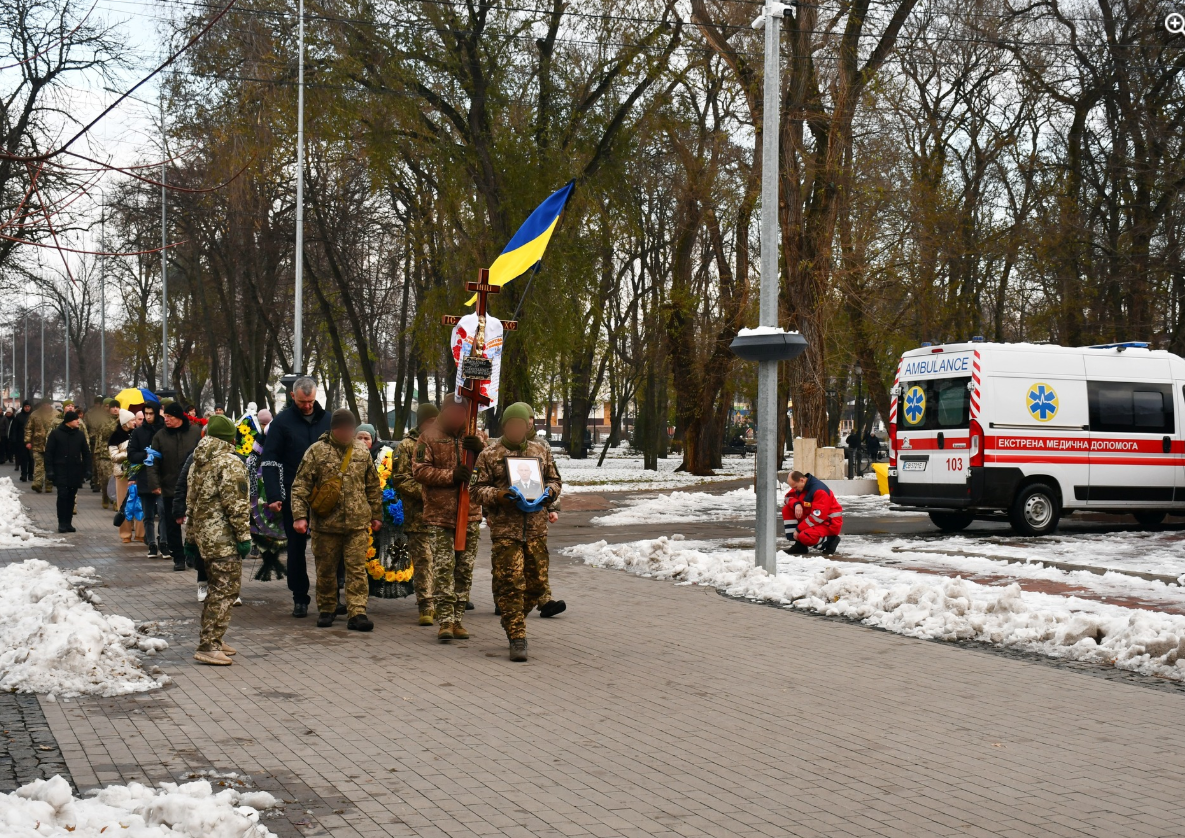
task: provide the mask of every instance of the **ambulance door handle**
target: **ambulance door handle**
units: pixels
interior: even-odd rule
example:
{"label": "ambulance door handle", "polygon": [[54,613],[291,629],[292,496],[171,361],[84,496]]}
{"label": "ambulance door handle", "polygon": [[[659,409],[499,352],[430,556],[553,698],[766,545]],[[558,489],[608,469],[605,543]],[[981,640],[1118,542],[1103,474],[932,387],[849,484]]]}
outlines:
{"label": "ambulance door handle", "polygon": [[1163,453],[1171,453],[1172,446],[1170,437],[1166,435],[1162,439],[1162,447]]}
{"label": "ambulance door handle", "polygon": [[945,445],[944,433],[940,431],[937,435],[937,445],[939,449],[944,449]]}

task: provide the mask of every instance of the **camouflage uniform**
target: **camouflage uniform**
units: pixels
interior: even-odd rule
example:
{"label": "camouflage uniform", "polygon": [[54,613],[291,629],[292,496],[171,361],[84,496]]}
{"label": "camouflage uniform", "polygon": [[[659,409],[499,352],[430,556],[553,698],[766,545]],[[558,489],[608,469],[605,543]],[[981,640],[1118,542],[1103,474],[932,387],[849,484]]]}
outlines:
{"label": "camouflage uniform", "polygon": [[335,441],[330,433],[324,433],[305,453],[296,474],[289,497],[294,521],[304,519],[309,521],[317,577],[316,586],[317,604],[319,613],[334,613],[337,606],[337,570],[339,563],[344,560],[346,575],[346,602],[348,618],[366,613],[369,585],[366,567],[371,520],[382,520],[381,491],[378,475],[368,449],[361,442],[354,442],[350,463],[342,479],[341,493],[336,507],[324,518],[312,511],[310,505],[312,495],[318,484],[339,477],[346,448]]}
{"label": "camouflage uniform", "polygon": [[212,437],[202,439],[194,452],[186,498],[186,542],[196,546],[204,561],[208,578],[207,599],[204,603],[198,651],[221,651],[223,637],[229,625],[232,606],[240,592],[242,565],[238,544],[250,541],[250,512],[246,469],[229,442]]}
{"label": "camouflage uniform", "polygon": [[432,553],[434,610],[436,618],[442,627],[461,623],[469,597],[476,554],[481,516],[480,504],[471,492],[467,516],[466,550],[458,552],[453,549],[457,515],[458,487],[453,478],[454,470],[461,457],[460,436],[449,435],[437,426],[432,426],[416,440],[412,466],[413,478],[422,486],[423,510],[421,519],[426,529]]}
{"label": "camouflage uniform", "polygon": [[44,459],[45,444],[55,418],[52,407],[47,404],[32,413],[26,423],[24,440],[26,444],[31,444],[30,455],[33,459],[33,482],[31,487],[34,492],[41,492],[52,493],[53,487],[47,483]]}
{"label": "camouflage uniform", "polygon": [[[562,489],[562,481],[548,445],[534,439],[529,439],[513,449],[502,440],[495,441],[479,455],[475,467],[473,492],[487,511],[487,520],[492,540],[491,563],[495,601],[501,613],[501,622],[509,640],[525,640],[525,615],[551,599],[547,576],[549,564],[547,544],[548,513],[558,510],[558,502]],[[551,500],[537,512],[525,513],[504,498],[512,484],[505,465],[507,456],[539,458],[545,488],[551,491]]]}
{"label": "camouflage uniform", "polygon": [[392,482],[403,504],[404,518],[403,530],[407,537],[409,554],[413,567],[413,580],[419,613],[423,615],[433,614],[433,581],[432,552],[428,534],[428,526],[423,523],[423,499],[421,485],[413,478],[412,463],[419,430],[411,430],[398,445],[395,453]]}
{"label": "camouflage uniform", "polygon": [[108,446],[109,439],[118,427],[118,419],[109,415],[103,423],[99,424],[92,438],[93,467],[96,481],[102,492],[102,505],[105,509],[114,504],[116,500],[108,495],[108,484],[113,472],[113,464]]}

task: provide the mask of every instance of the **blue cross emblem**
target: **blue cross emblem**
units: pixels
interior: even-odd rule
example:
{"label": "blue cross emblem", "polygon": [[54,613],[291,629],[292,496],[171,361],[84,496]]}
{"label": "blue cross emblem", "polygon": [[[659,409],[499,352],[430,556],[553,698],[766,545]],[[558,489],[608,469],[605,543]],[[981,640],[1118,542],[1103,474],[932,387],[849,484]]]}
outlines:
{"label": "blue cross emblem", "polygon": [[924,415],[926,399],[924,391],[919,386],[912,386],[905,396],[903,411],[907,421],[910,425],[915,425],[921,422]]}
{"label": "blue cross emblem", "polygon": [[1058,399],[1055,390],[1046,384],[1042,383],[1036,383],[1029,389],[1027,397],[1028,409],[1033,418],[1041,422],[1050,421],[1056,414],[1058,410]]}

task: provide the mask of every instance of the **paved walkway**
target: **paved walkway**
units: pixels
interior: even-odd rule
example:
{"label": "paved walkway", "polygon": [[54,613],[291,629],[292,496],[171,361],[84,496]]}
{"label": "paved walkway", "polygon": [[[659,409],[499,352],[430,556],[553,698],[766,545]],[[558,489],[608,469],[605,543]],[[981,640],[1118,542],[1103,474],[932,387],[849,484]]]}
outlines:
{"label": "paved walkway", "polygon": [[[1026,661],[898,636],[854,625],[726,599],[708,589],[683,587],[554,559],[553,587],[571,608],[557,620],[529,619],[532,662],[512,665],[492,608],[487,559],[480,559],[470,641],[443,647],[414,622],[411,602],[372,602],[377,629],[369,636],[291,619],[284,584],[248,581],[228,639],[240,650],[233,668],[206,668],[191,663],[198,613],[192,576],[121,545],[93,495],[86,493],[78,532],[63,548],[0,552],[0,562],[38,555],[64,565],[94,565],[109,585],[100,592],[108,609],[141,620],[160,620],[173,645],[158,662],[175,680],[168,688],[132,697],[40,702],[78,788],[113,782],[177,780],[202,771],[242,771],[289,803],[267,824],[280,835],[355,836],[1004,836],[1177,836],[1185,834],[1185,697]],[[51,523],[52,498],[26,497],[38,521]]]}

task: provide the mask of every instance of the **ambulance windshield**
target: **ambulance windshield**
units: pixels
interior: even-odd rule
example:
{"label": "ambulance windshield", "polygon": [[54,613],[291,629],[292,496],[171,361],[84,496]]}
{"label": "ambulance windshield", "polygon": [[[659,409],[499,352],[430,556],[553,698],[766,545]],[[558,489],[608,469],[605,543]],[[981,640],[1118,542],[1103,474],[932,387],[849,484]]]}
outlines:
{"label": "ambulance windshield", "polygon": [[906,382],[902,388],[898,413],[900,420],[900,428],[906,430],[945,430],[970,428],[970,404],[969,377],[957,377]]}

